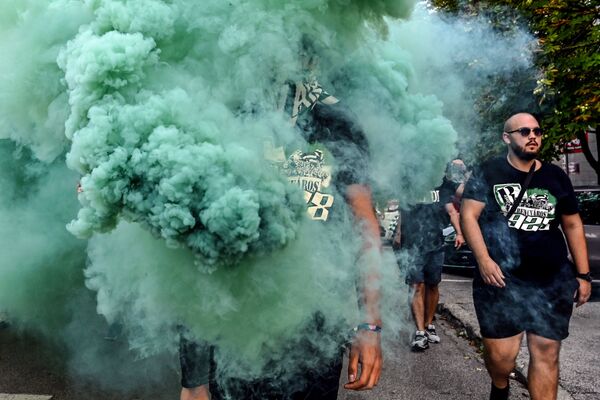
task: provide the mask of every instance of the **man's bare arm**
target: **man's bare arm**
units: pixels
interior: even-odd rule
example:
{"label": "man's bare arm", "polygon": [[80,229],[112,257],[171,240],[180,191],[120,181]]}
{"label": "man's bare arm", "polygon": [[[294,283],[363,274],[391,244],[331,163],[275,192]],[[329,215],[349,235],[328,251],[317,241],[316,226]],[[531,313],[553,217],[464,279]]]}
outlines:
{"label": "man's bare arm", "polygon": [[465,242],[460,225],[460,216],[453,203],[448,203],[444,205],[446,211],[449,216],[451,225],[454,227],[456,235],[455,244],[455,248],[460,248]]}
{"label": "man's bare arm", "polygon": [[[574,262],[578,273],[586,274],[590,272],[587,248],[583,224],[578,213],[571,215],[562,215],[561,220],[561,225],[566,238]],[[591,293],[591,283],[583,279],[578,279],[579,283],[579,288],[577,292],[577,306],[581,306],[589,300]]]}
{"label": "man's bare arm", "polygon": [[[373,331],[359,330],[352,344],[349,358],[348,375],[348,382],[345,386],[346,389],[357,390],[363,390],[370,389],[376,385],[380,376],[383,360],[381,349],[380,334]],[[348,201],[357,221],[361,224],[364,243],[363,251],[380,251],[381,246],[380,242],[378,222],[374,212],[370,189],[363,185],[356,184],[348,186],[346,194]],[[379,309],[379,265],[367,265],[368,270],[363,272],[361,286],[361,302],[364,307],[365,318],[367,323],[381,326],[382,321]],[[360,363],[362,371],[358,377],[358,367]]]}
{"label": "man's bare arm", "polygon": [[504,276],[500,268],[490,256],[487,249],[478,221],[479,217],[485,206],[485,203],[470,199],[463,199],[461,205],[460,219],[462,231],[473,252],[479,266],[479,270],[483,280],[487,284],[499,287],[505,287]]}

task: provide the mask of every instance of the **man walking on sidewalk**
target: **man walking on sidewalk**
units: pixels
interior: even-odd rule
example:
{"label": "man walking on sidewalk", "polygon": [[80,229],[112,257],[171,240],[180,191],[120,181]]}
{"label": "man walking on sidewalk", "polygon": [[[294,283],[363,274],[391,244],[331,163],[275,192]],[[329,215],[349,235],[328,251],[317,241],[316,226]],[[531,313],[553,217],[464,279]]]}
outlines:
{"label": "man walking on sidewalk", "polygon": [[[413,351],[422,351],[428,348],[430,343],[439,343],[440,339],[433,324],[433,320],[439,299],[439,290],[438,286],[441,280],[442,268],[444,255],[442,230],[450,220],[456,231],[455,247],[458,248],[465,243],[460,229],[458,212],[452,203],[452,199],[461,183],[444,178],[443,183],[432,191],[428,200],[415,205],[408,210],[403,211],[400,227],[401,233],[400,239],[402,248],[407,250],[411,264],[402,266],[407,270],[406,283],[411,286],[412,295],[411,308],[415,322],[416,330],[411,345]],[[447,166],[449,170],[454,166],[464,166],[463,160],[455,160]]]}
{"label": "man walking on sidewalk", "polygon": [[[588,301],[591,291],[589,268],[584,233],[573,188],[567,175],[557,166],[536,160],[542,141],[542,132],[536,119],[530,114],[520,113],[510,117],[505,123],[502,138],[508,149],[507,156],[483,163],[466,185],[461,208],[461,222],[464,234],[477,260],[479,267],[473,282],[473,299],[483,338],[486,366],[492,380],[490,399],[508,399],[508,376],[514,368],[522,337],[526,332],[530,358],[528,375],[529,389],[532,399],[556,400],[559,374],[558,364],[561,341],[568,336],[568,325],[572,313],[574,296],[578,307]],[[564,233],[575,265],[569,262],[567,250],[559,225]]]}

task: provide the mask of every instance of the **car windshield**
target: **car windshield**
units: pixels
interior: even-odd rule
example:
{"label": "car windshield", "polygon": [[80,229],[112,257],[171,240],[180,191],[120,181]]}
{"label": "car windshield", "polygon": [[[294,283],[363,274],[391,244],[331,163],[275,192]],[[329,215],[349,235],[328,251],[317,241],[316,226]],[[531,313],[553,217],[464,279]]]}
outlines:
{"label": "car windshield", "polygon": [[596,191],[582,191],[577,193],[577,198],[579,203],[580,213],[584,225],[600,225],[600,192]]}

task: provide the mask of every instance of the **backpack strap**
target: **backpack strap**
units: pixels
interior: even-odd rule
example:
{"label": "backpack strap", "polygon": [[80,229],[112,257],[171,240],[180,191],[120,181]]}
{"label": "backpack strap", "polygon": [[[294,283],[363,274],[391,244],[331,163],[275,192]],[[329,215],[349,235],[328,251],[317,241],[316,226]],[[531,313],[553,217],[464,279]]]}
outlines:
{"label": "backpack strap", "polygon": [[535,159],[527,175],[519,193],[516,199],[513,203],[506,216],[509,220],[515,212],[530,184],[533,174],[535,170],[536,163]]}

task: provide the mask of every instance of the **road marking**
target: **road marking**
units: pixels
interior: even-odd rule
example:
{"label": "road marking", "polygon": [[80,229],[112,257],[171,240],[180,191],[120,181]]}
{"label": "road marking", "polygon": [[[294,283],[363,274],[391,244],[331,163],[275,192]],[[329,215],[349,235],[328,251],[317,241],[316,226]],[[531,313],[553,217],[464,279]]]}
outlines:
{"label": "road marking", "polygon": [[472,282],[472,280],[467,280],[451,279],[444,279],[441,281],[446,282]]}
{"label": "road marking", "polygon": [[0,400],[48,400],[52,399],[52,396],[46,395],[42,395],[20,394],[12,394],[0,393]]}

